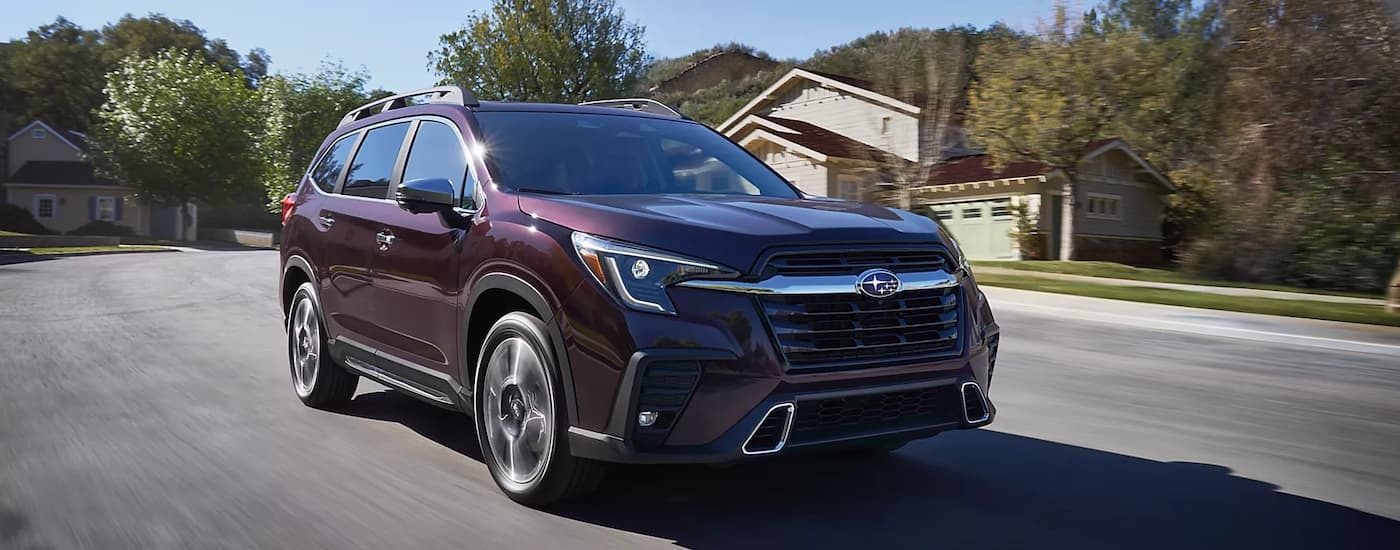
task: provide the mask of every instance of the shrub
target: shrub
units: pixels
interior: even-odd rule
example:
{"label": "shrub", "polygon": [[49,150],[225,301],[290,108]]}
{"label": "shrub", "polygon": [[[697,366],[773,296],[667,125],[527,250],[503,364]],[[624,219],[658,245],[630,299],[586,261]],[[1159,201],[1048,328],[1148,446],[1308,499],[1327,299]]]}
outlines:
{"label": "shrub", "polygon": [[2,203],[0,207],[0,230],[13,232],[40,235],[53,233],[32,217],[29,211],[17,205]]}
{"label": "shrub", "polygon": [[129,236],[132,232],[132,228],[105,221],[93,221],[66,233],[70,235],[99,236]]}

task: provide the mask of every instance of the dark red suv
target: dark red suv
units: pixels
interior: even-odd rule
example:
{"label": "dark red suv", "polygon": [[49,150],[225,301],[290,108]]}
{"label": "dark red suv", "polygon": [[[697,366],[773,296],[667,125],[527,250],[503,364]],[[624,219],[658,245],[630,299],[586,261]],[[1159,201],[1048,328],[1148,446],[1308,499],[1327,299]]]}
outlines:
{"label": "dark red suv", "polygon": [[325,142],[298,190],[284,201],[280,285],[295,392],[308,406],[334,407],[350,400],[361,375],[436,405],[472,415],[486,465],[502,490],[517,501],[538,506],[595,488],[605,463],[721,463],[812,449],[885,451],[945,431],[990,424],[996,411],[986,396],[997,351],[998,328],[954,242],[930,218],[879,206],[806,196],[749,153],[704,125],[649,100],[619,100],[580,105],[480,102],[459,88],[443,87],[387,98],[350,112]]}

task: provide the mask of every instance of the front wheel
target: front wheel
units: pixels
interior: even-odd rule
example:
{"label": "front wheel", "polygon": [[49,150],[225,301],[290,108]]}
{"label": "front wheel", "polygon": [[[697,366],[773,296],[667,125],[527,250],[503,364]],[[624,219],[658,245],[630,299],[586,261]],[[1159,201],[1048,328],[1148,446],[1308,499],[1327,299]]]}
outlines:
{"label": "front wheel", "polygon": [[532,315],[515,312],[504,316],[493,325],[484,343],[477,370],[474,412],[476,426],[484,460],[498,487],[513,500],[531,506],[541,506],[590,492],[600,483],[603,465],[593,461],[572,457],[568,448],[565,403],[555,364],[542,321]]}

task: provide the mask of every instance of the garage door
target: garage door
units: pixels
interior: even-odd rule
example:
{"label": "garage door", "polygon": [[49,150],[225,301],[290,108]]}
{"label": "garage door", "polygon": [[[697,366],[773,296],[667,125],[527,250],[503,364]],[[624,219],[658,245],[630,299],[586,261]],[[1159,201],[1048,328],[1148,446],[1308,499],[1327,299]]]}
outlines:
{"label": "garage door", "polygon": [[966,255],[971,259],[1015,259],[1011,231],[1015,227],[1009,198],[936,204],[930,207],[935,218],[951,231]]}

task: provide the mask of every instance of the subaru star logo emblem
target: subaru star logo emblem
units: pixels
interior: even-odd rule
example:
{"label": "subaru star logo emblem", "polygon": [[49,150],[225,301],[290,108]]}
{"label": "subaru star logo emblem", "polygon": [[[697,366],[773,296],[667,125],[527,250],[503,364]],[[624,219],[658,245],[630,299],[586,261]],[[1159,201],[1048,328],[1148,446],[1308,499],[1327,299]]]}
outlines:
{"label": "subaru star logo emblem", "polygon": [[882,299],[892,296],[901,290],[901,282],[893,272],[885,269],[874,269],[863,272],[857,279],[856,290],[860,293],[873,298]]}

